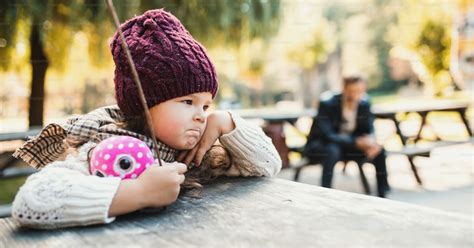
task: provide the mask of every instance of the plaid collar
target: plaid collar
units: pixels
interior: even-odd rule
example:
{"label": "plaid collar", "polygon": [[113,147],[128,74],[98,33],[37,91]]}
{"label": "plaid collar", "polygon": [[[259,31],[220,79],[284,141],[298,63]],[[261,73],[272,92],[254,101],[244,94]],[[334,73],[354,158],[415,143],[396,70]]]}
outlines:
{"label": "plaid collar", "polygon": [[[61,125],[54,123],[48,125],[36,136],[31,138],[14,152],[13,156],[22,159],[31,166],[39,169],[56,160],[66,151],[65,138],[73,138],[81,143],[85,143],[89,141],[97,143],[109,137],[122,135],[131,136],[139,139],[146,143],[150,148],[155,158],[157,157],[152,139],[146,136],[117,127],[116,123],[122,120],[122,114],[117,105],[112,105],[97,109],[87,114],[70,117],[65,124]],[[157,140],[161,159],[167,162],[174,162],[178,151]]]}

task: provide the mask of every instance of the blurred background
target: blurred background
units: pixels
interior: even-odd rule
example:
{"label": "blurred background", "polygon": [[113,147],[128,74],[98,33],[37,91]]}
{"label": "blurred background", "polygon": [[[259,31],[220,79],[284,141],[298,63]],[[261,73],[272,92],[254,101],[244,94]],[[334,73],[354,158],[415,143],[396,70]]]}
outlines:
{"label": "blurred background", "polygon": [[[218,72],[220,87],[214,108],[219,109],[233,109],[264,127],[269,123],[264,114],[270,112],[284,120],[285,114],[316,109],[322,94],[341,91],[342,76],[357,73],[368,77],[369,95],[374,105],[393,106],[402,103],[412,107],[422,103],[426,105],[449,102],[466,103],[465,114],[469,128],[472,123],[472,93],[474,82],[474,4],[472,0],[293,0],[142,0],[138,1],[124,0],[115,3],[121,21],[155,8],[163,8],[177,16],[195,38],[207,48]],[[24,141],[8,137],[51,122],[63,122],[69,115],[85,113],[101,106],[115,104],[113,84],[114,67],[109,48],[109,41],[115,30],[104,1],[85,0],[69,1],[16,1],[0,0],[0,136],[0,153],[5,155],[0,164]],[[418,158],[417,165],[424,182],[422,186],[414,180],[405,157],[397,154],[388,158],[389,180],[394,187],[389,198],[472,215],[473,165],[473,141],[431,151],[431,156]],[[438,137],[452,141],[469,141],[470,133],[463,127],[462,116],[448,112],[437,112],[429,115],[429,127],[421,133],[422,138]],[[311,123],[311,115],[300,114],[291,124],[282,122],[280,135],[287,147],[303,145]],[[336,169],[335,188],[362,194],[357,167],[349,167],[346,172]],[[376,121],[377,140],[389,149],[402,147],[406,145],[393,135],[396,126],[383,118]],[[416,113],[396,113],[403,132],[408,136],[416,135],[423,123],[422,116]],[[24,177],[0,178],[0,204],[10,203],[17,189],[24,181]],[[281,155],[288,159],[287,169],[282,171],[279,178],[292,179],[292,168],[302,158],[296,153],[282,151]],[[300,181],[319,186],[321,167],[307,168]],[[369,166],[366,173],[371,185],[375,185],[374,172]]]}

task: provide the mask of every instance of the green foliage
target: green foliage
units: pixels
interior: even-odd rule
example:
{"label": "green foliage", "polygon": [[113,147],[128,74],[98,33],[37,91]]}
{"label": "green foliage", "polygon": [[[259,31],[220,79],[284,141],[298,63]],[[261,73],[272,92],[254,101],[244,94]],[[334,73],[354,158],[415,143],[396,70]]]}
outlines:
{"label": "green foliage", "polygon": [[319,24],[311,35],[307,39],[303,39],[294,49],[290,50],[288,55],[290,59],[296,62],[303,68],[308,70],[312,68],[317,64],[326,61],[328,54],[334,50],[335,46],[334,36],[334,32],[332,32],[331,27],[325,20],[321,20]]}
{"label": "green foliage", "polygon": [[10,204],[13,200],[15,195],[18,190],[24,183],[26,179],[26,177],[22,177],[18,178],[13,178],[0,180],[0,188],[2,189],[0,192],[0,204]]}
{"label": "green foliage", "polygon": [[370,44],[374,52],[376,53],[377,65],[379,73],[370,77],[372,81],[380,82],[376,86],[377,90],[388,92],[394,92],[399,86],[390,76],[390,69],[388,66],[387,62],[389,58],[389,53],[392,46],[391,42],[387,39],[388,33],[388,27],[397,21],[396,11],[393,0],[374,0],[373,5],[366,13],[371,17],[368,26],[373,32]]}
{"label": "green foliage", "polygon": [[329,22],[334,23],[336,27],[337,35],[340,35],[344,28],[344,24],[346,23],[347,19],[354,15],[359,14],[363,11],[363,9],[352,6],[350,6],[350,7],[345,4],[344,4],[336,2],[330,5],[326,8],[324,10],[324,16]]}
{"label": "green foliage", "polygon": [[449,51],[451,39],[449,34],[444,25],[438,21],[432,20],[428,20],[424,25],[418,39],[417,46],[418,51],[424,63],[430,71],[431,73],[435,74],[443,70],[449,70]]}
{"label": "green foliage", "polygon": [[12,65],[18,62],[14,52],[15,46],[21,35],[24,41],[28,39],[31,28],[21,28],[20,24],[24,23],[30,26],[35,25],[40,28],[41,38],[46,45],[45,49],[52,67],[61,70],[66,66],[65,63],[74,32],[81,28],[81,11],[83,7],[82,1],[71,1],[65,0],[33,1],[21,0],[17,1],[3,0],[0,4],[5,7],[0,10],[0,21],[6,27],[1,29],[0,34],[0,39],[5,39],[7,44],[5,48],[0,48],[0,58],[2,62],[1,67],[7,69]]}
{"label": "green foliage", "polygon": [[390,44],[411,51],[414,55],[412,60],[420,60],[426,70],[422,82],[434,90],[434,94],[440,96],[448,88],[453,85],[453,80],[450,74],[449,70],[451,42],[452,11],[449,7],[449,2],[434,5],[405,0],[402,5],[404,11],[398,11],[396,22],[392,24],[391,30],[388,40]]}
{"label": "green foliage", "polygon": [[0,69],[4,70],[9,69],[12,62],[9,58],[12,57],[15,46],[17,39],[17,35],[15,31],[18,27],[18,21],[17,23],[18,16],[23,15],[19,12],[22,11],[15,6],[12,1],[4,0],[0,0],[0,6],[2,6],[0,9]]}
{"label": "green foliage", "polygon": [[237,46],[244,40],[249,40],[260,37],[267,38],[276,33],[279,23],[280,0],[189,0],[185,1],[175,0],[158,0],[146,1],[142,0],[140,3],[140,9],[142,12],[149,9],[162,8],[172,13],[178,17],[194,37],[207,46],[212,46],[225,43]]}
{"label": "green foliage", "polygon": [[[0,5],[5,7],[0,9],[0,22],[3,26],[0,30],[0,45],[6,41],[5,47],[0,47],[0,53],[1,67],[5,69],[10,65],[18,35],[28,36],[26,30],[19,31],[16,27],[20,21],[26,21],[31,25],[39,25],[47,54],[50,60],[52,68],[60,70],[67,66],[66,62],[75,32],[84,31],[88,37],[90,57],[95,65],[103,64],[109,52],[107,40],[116,31],[104,1],[90,0],[52,0],[44,1],[34,0],[30,1],[26,0],[15,1],[7,0],[0,0]],[[233,45],[237,47],[241,42],[246,42],[259,37],[267,39],[277,31],[279,23],[280,0],[272,0],[156,0],[127,1],[114,1],[119,17],[122,22],[149,9],[163,8],[177,16],[192,34],[206,46],[220,45],[224,43]]]}
{"label": "green foliage", "polygon": [[434,88],[435,94],[439,96],[443,95],[443,91],[452,84],[452,79],[449,73],[449,59],[451,38],[447,29],[446,25],[439,21],[431,19],[425,23],[420,34],[416,45],[417,51],[420,55],[424,64],[428,69],[433,79]]}

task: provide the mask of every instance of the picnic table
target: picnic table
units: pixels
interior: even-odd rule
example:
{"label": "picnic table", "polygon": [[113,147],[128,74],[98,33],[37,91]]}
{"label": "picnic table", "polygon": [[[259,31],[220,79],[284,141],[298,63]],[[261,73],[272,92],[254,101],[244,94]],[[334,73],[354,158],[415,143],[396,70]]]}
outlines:
{"label": "picnic table", "polygon": [[[31,174],[36,171],[35,169],[30,167],[22,168],[15,168],[14,166],[17,159],[16,159],[10,155],[14,152],[10,150],[6,150],[0,149],[0,179],[12,178],[17,177],[26,176]],[[33,127],[26,131],[22,132],[18,132],[0,133],[0,143],[5,142],[19,140],[27,141],[28,137],[37,135],[41,131],[41,127]]]}
{"label": "picnic table", "polygon": [[[388,105],[386,104],[373,106],[373,112],[376,118],[383,119],[388,119],[392,120],[395,126],[397,135],[399,136],[403,146],[401,150],[389,151],[390,154],[401,154],[406,156],[408,160],[413,173],[418,184],[422,185],[422,181],[414,161],[414,157],[418,156],[429,157],[433,149],[467,142],[472,142],[472,131],[469,125],[466,114],[467,110],[472,104],[468,101],[451,101],[447,100],[429,101],[413,101],[408,100],[401,103]],[[427,125],[427,118],[429,114],[435,112],[457,112],[470,138],[465,141],[450,141],[442,140],[437,134],[435,140],[423,145],[418,145],[417,142],[421,140],[421,135],[424,129]],[[415,137],[411,139],[402,133],[400,126],[400,121],[397,117],[398,114],[402,114],[406,115],[410,113],[416,113],[421,116],[421,122],[417,133]]]}
{"label": "picnic table", "polygon": [[[463,101],[457,101],[439,100],[432,102],[426,102],[422,101],[414,103],[410,101],[406,101],[402,104],[380,104],[372,106],[372,111],[375,117],[381,119],[389,119],[393,120],[395,125],[397,134],[399,135],[404,145],[407,143],[407,138],[401,130],[400,125],[401,121],[397,118],[397,114],[418,113],[422,118],[419,130],[415,138],[415,142],[421,139],[421,134],[427,123],[427,115],[433,112],[458,112],[469,136],[473,136],[466,114],[467,110],[472,104],[471,102]],[[268,123],[282,125],[286,122],[287,123],[294,124],[300,117],[309,117],[314,118],[318,112],[312,109],[294,110],[287,110],[283,111],[274,109],[256,109],[254,110],[241,110],[236,112],[244,118],[249,119],[262,119]]]}
{"label": "picnic table", "polygon": [[116,247],[130,246],[145,247],[150,246],[161,247],[336,247],[473,247],[471,217],[380,198],[334,190],[275,178],[224,178],[213,184],[205,186],[202,199],[183,197],[163,211],[157,212],[148,211],[138,212],[119,217],[111,224],[86,227],[77,227],[51,231],[23,229],[11,218],[0,219],[0,246],[9,248],[30,246],[41,247]]}
{"label": "picnic table", "polygon": [[[472,131],[469,125],[466,114],[468,108],[472,106],[472,102],[468,101],[455,101],[447,100],[425,101],[418,99],[404,99],[404,102],[397,103],[372,105],[372,111],[376,119],[389,119],[393,121],[396,129],[396,134],[399,136],[403,146],[400,150],[388,151],[388,154],[399,154],[406,155],[411,168],[417,182],[421,185],[422,181],[414,163],[414,157],[419,156],[429,157],[432,150],[436,148],[441,147],[468,142],[472,142]],[[298,119],[302,117],[309,117],[313,118],[317,115],[317,111],[309,109],[297,110],[289,110],[279,111],[275,109],[265,109],[261,110],[242,110],[237,112],[244,118],[249,119],[254,119],[259,118],[265,121],[264,129],[272,139],[282,159],[284,169],[290,166],[288,155],[290,151],[302,152],[302,147],[287,147],[285,140],[285,136],[283,127],[285,123],[295,124]],[[430,144],[416,145],[421,139],[422,130],[427,126],[427,116],[433,112],[454,112],[458,113],[463,123],[470,138],[464,141],[446,141],[439,138]],[[396,117],[400,114],[407,114],[410,113],[418,113],[421,117],[421,123],[416,136],[410,141],[414,141],[409,144],[409,138],[401,130],[400,126],[401,120]],[[295,180],[297,180],[301,166],[296,166]],[[361,178],[364,178],[363,171],[361,170]],[[368,193],[367,188],[364,182],[364,187]]]}
{"label": "picnic table", "polygon": [[397,133],[401,139],[403,145],[407,145],[408,137],[401,132],[400,125],[400,121],[397,117],[398,114],[418,113],[421,117],[421,123],[416,136],[413,140],[413,144],[421,139],[422,130],[427,126],[427,118],[430,113],[435,112],[454,112],[458,113],[464,125],[469,136],[473,135],[466,115],[467,109],[471,106],[471,102],[463,101],[457,101],[439,100],[434,102],[426,101],[406,101],[402,103],[394,104],[383,104],[373,106],[372,110],[376,118],[385,119],[389,119],[393,121],[395,125]]}

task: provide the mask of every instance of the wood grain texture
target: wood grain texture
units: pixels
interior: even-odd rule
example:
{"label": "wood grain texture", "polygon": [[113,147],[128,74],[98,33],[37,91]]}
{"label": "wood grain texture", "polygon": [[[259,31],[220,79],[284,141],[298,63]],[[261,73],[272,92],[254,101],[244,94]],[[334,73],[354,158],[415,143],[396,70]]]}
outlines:
{"label": "wood grain texture", "polygon": [[315,247],[379,247],[383,246],[402,247],[473,247],[472,224],[470,217],[374,197],[344,192],[278,179],[256,178],[227,178],[211,185],[207,185],[202,198],[198,199],[184,197],[163,211],[142,211],[120,217],[112,224],[54,230],[40,230],[22,229],[10,218],[0,219],[0,247],[22,247],[26,246],[55,247],[98,246],[102,247],[143,246],[168,246],[183,247],[187,246],[210,247],[222,246],[227,247]]}

